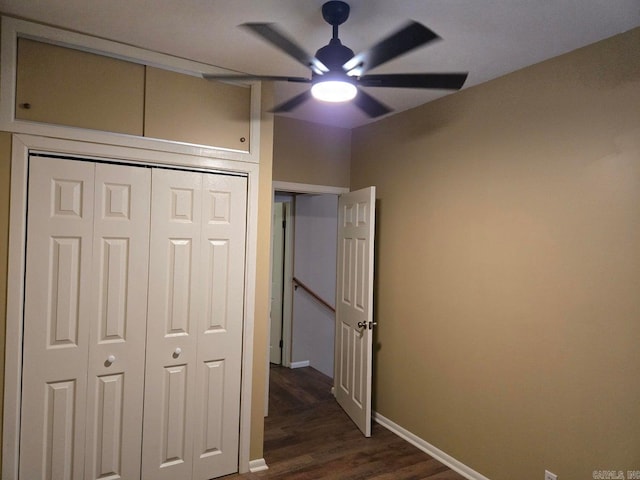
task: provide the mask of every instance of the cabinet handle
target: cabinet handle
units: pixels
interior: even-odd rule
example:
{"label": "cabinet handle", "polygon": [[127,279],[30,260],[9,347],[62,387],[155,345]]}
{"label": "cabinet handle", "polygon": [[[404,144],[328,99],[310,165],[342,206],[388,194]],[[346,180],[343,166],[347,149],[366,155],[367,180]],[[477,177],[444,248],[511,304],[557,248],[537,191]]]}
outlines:
{"label": "cabinet handle", "polygon": [[29,103],[22,103],[18,106],[21,106],[19,107],[27,110],[31,108],[31,104]]}
{"label": "cabinet handle", "polygon": [[241,143],[243,143],[247,140],[246,139],[245,137],[241,137],[240,140]]}
{"label": "cabinet handle", "polygon": [[107,362],[109,365],[114,363],[116,359],[117,358],[113,355],[109,355],[107,358]]}
{"label": "cabinet handle", "polygon": [[182,352],[182,349],[180,347],[176,347],[176,348],[173,355],[174,357],[178,357]]}

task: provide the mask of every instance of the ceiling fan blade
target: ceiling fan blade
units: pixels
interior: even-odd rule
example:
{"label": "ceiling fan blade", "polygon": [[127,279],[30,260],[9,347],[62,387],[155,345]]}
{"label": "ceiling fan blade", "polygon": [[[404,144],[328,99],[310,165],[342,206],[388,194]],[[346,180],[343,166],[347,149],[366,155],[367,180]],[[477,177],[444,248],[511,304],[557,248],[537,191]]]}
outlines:
{"label": "ceiling fan blade", "polygon": [[270,112],[275,113],[284,112],[288,112],[294,109],[311,98],[312,98],[310,90],[306,90],[306,91],[292,98],[287,101],[280,104],[271,109]]}
{"label": "ceiling fan blade", "polygon": [[393,74],[365,75],[358,80],[358,85],[368,87],[418,88],[458,90],[462,87],[469,73],[417,73],[415,74]]}
{"label": "ceiling fan blade", "polygon": [[353,101],[354,104],[370,117],[373,118],[381,116],[391,112],[393,110],[388,107],[365,92],[363,90],[359,89],[357,94]]}
{"label": "ceiling fan blade", "polygon": [[304,77],[273,76],[263,75],[236,74],[203,74],[203,78],[210,80],[219,80],[223,81],[228,80],[233,81],[252,80],[275,81],[283,81],[299,83],[311,83],[311,80]]}
{"label": "ceiling fan blade", "polygon": [[404,54],[415,48],[440,38],[437,34],[418,22],[412,21],[396,32],[392,34],[367,50],[356,55],[343,65],[343,69],[351,75],[360,76],[367,71],[388,61],[394,58]]}
{"label": "ceiling fan blade", "polygon": [[321,61],[305,52],[300,46],[290,39],[273,24],[269,23],[246,23],[239,26],[248,29],[307,67],[311,68],[315,73],[320,74],[330,71]]}

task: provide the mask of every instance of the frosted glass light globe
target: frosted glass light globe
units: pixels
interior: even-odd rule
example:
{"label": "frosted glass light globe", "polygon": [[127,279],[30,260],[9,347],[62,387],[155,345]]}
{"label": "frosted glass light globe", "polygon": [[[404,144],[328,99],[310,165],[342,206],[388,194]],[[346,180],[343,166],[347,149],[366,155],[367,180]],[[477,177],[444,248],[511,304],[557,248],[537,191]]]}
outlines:
{"label": "frosted glass light globe", "polygon": [[336,80],[326,80],[324,81],[320,81],[314,84],[311,89],[311,93],[313,97],[319,100],[333,103],[344,102],[351,100],[357,95],[357,87],[352,83],[346,81]]}

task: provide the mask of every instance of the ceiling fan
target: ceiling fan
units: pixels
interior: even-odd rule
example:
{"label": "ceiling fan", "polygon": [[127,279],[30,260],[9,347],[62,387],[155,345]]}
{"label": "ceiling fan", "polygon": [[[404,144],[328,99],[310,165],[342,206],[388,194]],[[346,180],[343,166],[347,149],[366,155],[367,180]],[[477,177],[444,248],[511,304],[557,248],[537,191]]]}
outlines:
{"label": "ceiling fan", "polygon": [[208,79],[249,79],[308,83],[312,85],[310,89],[273,108],[274,113],[291,111],[313,97],[322,100],[332,102],[351,101],[372,119],[389,113],[393,110],[357,87],[380,87],[457,90],[462,87],[469,73],[415,73],[393,74],[365,74],[370,70],[412,50],[440,38],[437,34],[418,22],[412,21],[394,33],[357,55],[349,48],[342,44],[338,36],[338,27],[348,19],[350,11],[349,5],[342,1],[331,0],[325,3],[322,8],[323,19],[333,27],[333,36],[328,44],[318,50],[314,56],[310,55],[271,23],[247,23],[240,25],[251,31],[307,67],[311,69],[311,78],[282,76],[236,75],[203,75]]}

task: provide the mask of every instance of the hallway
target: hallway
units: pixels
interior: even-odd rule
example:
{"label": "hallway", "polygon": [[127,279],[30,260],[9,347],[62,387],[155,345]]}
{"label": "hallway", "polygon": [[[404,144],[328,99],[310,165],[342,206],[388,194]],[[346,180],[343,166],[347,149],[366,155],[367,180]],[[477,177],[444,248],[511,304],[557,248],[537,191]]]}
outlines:
{"label": "hallway", "polygon": [[332,380],[312,368],[291,369],[280,367],[271,367],[270,393],[270,414],[265,420],[265,439],[264,454],[269,470],[263,472],[227,476],[225,480],[236,479],[329,480],[349,479],[384,480],[466,480],[462,476],[437,461],[374,422],[371,439],[365,438],[336,403],[330,392]]}

